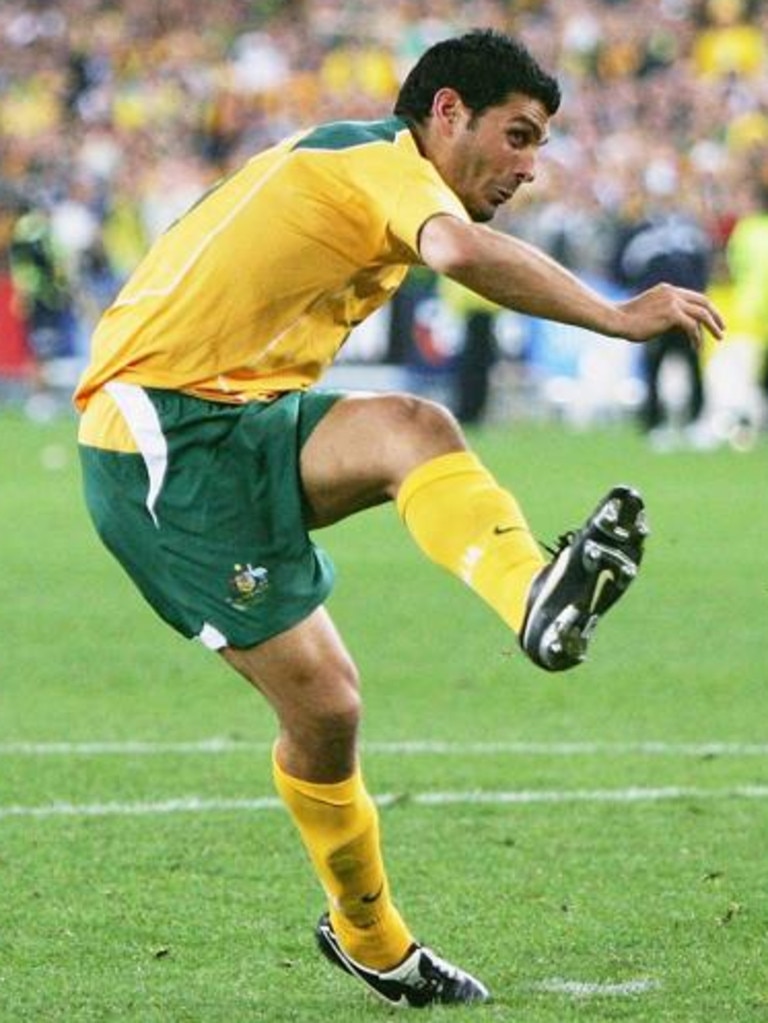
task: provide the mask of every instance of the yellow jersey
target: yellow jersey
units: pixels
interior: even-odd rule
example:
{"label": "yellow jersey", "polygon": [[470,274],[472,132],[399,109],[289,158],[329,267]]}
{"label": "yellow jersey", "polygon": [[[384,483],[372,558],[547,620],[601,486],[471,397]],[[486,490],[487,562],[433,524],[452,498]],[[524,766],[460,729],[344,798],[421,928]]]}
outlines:
{"label": "yellow jersey", "polygon": [[75,403],[81,411],[110,380],[176,390],[217,402],[269,401],[282,392],[312,387],[332,361],[352,329],[391,297],[412,264],[419,263],[418,234],[430,217],[444,212],[468,221],[467,211],[430,162],[421,156],[406,123],[394,117],[379,121],[328,123],[303,132],[253,157],[243,168],[219,183],[159,238],[102,318],[93,336],[91,360],[76,389]]}

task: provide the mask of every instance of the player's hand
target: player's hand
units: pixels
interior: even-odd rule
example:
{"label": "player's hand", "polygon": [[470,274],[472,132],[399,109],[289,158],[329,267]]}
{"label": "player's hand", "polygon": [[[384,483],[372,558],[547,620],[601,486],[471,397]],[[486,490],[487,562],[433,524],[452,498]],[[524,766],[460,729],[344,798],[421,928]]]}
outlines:
{"label": "player's hand", "polygon": [[696,350],[701,347],[704,329],[719,341],[723,336],[725,324],[719,312],[706,296],[695,291],[666,284],[660,284],[629,300],[618,304],[624,323],[621,334],[628,340],[638,342],[646,341],[673,329],[679,329],[685,333]]}

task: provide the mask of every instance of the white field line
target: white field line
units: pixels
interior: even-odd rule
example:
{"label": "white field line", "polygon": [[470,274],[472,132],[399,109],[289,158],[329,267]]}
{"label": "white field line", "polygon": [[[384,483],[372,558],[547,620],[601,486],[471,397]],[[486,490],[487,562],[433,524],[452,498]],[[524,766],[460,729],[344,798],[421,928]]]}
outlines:
{"label": "white field line", "polygon": [[[660,756],[705,757],[730,756],[768,757],[768,744],[727,742],[684,743],[653,741],[623,742],[595,741],[574,742],[514,741],[462,742],[416,740],[396,742],[370,741],[362,743],[366,755],[399,756]],[[12,741],[0,742],[0,756],[93,756],[116,755],[143,756],[168,755],[220,755],[244,753],[261,754],[271,751],[271,743],[213,737],[199,740],[174,742],[134,740],[73,742],[36,742]]]}
{"label": "white field line", "polygon": [[656,981],[649,978],[644,978],[620,982],[588,982],[558,978],[553,978],[530,985],[533,990],[541,993],[562,994],[575,998],[606,997],[632,997],[658,989],[661,985]]}
{"label": "white field line", "polygon": [[[379,795],[376,801],[382,806],[404,803],[427,807],[454,805],[519,805],[585,803],[642,803],[682,800],[745,799],[761,800],[768,799],[768,786],[736,786],[729,788],[712,789],[692,787],[640,788],[585,790],[454,791]],[[91,817],[166,815],[180,813],[260,812],[282,809],[282,802],[275,797],[232,799],[206,798],[192,795],[154,802],[73,804],[68,802],[58,802],[37,806],[0,806],[0,820],[14,818]]]}

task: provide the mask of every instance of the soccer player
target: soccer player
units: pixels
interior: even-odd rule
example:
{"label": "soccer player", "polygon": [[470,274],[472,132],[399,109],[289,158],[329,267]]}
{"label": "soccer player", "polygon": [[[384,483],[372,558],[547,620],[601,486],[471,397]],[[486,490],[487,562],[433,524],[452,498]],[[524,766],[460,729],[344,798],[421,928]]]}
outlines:
{"label": "soccer player", "polygon": [[86,500],[97,530],[149,602],[172,627],[218,652],[268,699],[280,725],[273,758],[275,784],[297,827],[328,899],[315,936],[326,957],[391,1003],[413,1005],[483,1001],[489,993],[482,983],[418,943],[392,899],[380,848],[377,813],[361,776],[356,741],[361,704],[356,670],[323,604],[332,584],[332,565],[307,533],[381,502],[392,501],[421,551],[473,588],[518,636],[524,653],[545,670],[562,671],[580,663],[597,622],[637,573],[646,528],[643,501],[631,487],[615,487],[548,563],[534,540],[519,505],[470,450],[455,419],[439,405],[404,394],[353,395],[313,389],[352,328],[391,297],[411,265],[422,263],[503,306],[638,342],[677,326],[697,345],[702,328],[719,338],[723,327],[717,310],[698,292],[662,285],[618,305],[599,297],[539,250],[484,225],[534,176],[536,158],[561,99],[557,83],[516,39],[480,29],[429,48],[405,80],[392,117],[376,122],[339,122],[308,129],[258,155],[210,192],[159,239],[97,326],[91,361],[76,390]]}

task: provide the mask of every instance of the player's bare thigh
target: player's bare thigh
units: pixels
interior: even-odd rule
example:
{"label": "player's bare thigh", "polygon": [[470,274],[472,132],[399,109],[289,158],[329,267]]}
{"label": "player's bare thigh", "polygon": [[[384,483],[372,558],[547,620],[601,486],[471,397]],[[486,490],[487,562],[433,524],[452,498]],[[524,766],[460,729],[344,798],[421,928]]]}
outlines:
{"label": "player's bare thigh", "polygon": [[363,395],[344,397],[321,420],[302,449],[301,460],[302,481],[312,512],[311,527],[325,526],[355,512],[393,498],[406,475],[420,464],[442,454],[465,449],[466,444],[458,423],[445,408],[431,401],[404,394]]}
{"label": "player's bare thigh", "polygon": [[360,716],[359,682],[356,669],[327,611],[321,607],[292,628],[248,649],[224,648],[221,652],[224,659],[262,693],[274,709],[280,725],[278,758],[282,768],[295,776],[318,782],[334,782],[350,776],[355,766],[356,739]]}

